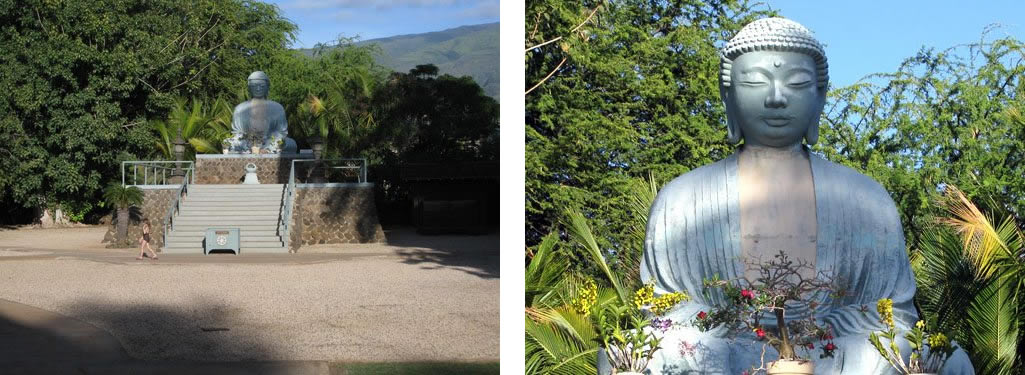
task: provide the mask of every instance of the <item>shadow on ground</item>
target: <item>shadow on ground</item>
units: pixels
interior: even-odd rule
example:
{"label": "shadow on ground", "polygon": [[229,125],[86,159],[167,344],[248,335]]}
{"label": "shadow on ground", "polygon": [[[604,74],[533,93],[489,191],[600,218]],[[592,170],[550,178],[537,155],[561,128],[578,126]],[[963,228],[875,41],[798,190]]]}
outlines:
{"label": "shadow on ground", "polygon": [[[196,304],[189,314],[181,314],[160,306],[145,305],[137,306],[84,303],[74,306],[70,314],[82,319],[74,319],[6,301],[6,313],[12,305],[21,316],[14,318],[0,314],[0,359],[0,374],[41,374],[64,373],[89,374],[130,374],[139,373],[162,374],[253,374],[327,373],[327,364],[310,361],[267,361],[278,357],[271,343],[273,339],[252,331],[242,332],[233,331],[227,322],[230,311],[226,306],[207,303]],[[107,327],[118,326],[115,331]]]}
{"label": "shadow on ground", "polygon": [[478,277],[490,279],[499,277],[499,254],[500,246],[499,235],[496,231],[485,235],[433,235],[427,236],[417,234],[413,228],[401,228],[386,231],[387,245],[402,247],[395,252],[403,258],[402,262],[407,264],[420,265],[425,269],[439,269],[444,268],[457,269]]}

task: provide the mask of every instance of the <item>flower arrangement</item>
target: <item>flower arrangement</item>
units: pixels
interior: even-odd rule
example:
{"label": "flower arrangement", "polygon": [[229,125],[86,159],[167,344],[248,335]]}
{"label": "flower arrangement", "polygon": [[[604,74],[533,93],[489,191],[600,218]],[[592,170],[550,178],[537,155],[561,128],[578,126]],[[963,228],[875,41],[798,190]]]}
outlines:
{"label": "flower arrangement", "polygon": [[[896,341],[896,329],[893,318],[892,299],[884,298],[877,301],[877,310],[881,322],[887,327],[887,331],[873,332],[869,335],[869,340],[883,358],[901,374],[928,373],[938,373],[945,362],[957,347],[950,342],[946,335],[940,332],[930,334],[926,329],[926,322],[920,319],[911,330],[903,336],[909,343],[911,350],[909,361],[905,364]],[[881,338],[886,338],[889,342],[889,346],[884,346]],[[922,356],[926,351],[925,346],[929,348],[926,355]]]}
{"label": "flower arrangement", "polygon": [[[749,373],[768,370],[764,362],[766,345],[776,348],[780,360],[808,361],[798,354],[797,349],[809,353],[815,349],[818,342],[819,358],[832,357],[838,348],[833,341],[832,329],[817,322],[814,313],[818,298],[823,294],[834,296],[840,292],[833,282],[825,273],[816,274],[813,266],[805,262],[792,260],[782,250],[768,262],[746,263],[749,269],[757,272],[758,277],[754,280],[743,277],[733,280],[705,279],[703,292],[707,295],[713,289],[721,290],[725,299],[708,312],[700,311],[692,324],[703,332],[718,327],[726,327],[728,336],[735,336],[750,331],[757,340],[763,341],[762,362],[758,368],[752,368]],[[787,309],[806,307],[810,314],[800,319],[785,321]],[[804,277],[801,270],[808,270],[816,277]],[[773,317],[775,321],[764,324],[765,320]]]}
{"label": "flower arrangement", "polygon": [[[661,338],[655,332],[664,332],[674,325],[670,318],[665,318],[664,314],[680,303],[691,299],[686,294],[677,292],[654,296],[654,284],[646,284],[634,292],[632,303],[608,304],[592,315],[592,321],[598,329],[600,344],[605,350],[614,373],[625,372],[642,372],[656,352],[660,349]],[[572,304],[577,311],[587,312],[597,303],[597,286],[589,279]]]}

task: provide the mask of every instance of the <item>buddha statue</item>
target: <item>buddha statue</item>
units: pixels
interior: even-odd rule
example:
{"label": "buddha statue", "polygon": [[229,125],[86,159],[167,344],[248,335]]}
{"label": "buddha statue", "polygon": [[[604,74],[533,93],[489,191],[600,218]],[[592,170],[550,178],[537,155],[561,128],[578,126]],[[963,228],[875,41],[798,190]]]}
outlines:
{"label": "buddha statue", "polygon": [[[818,353],[807,353],[815,362],[815,374],[889,374],[895,372],[868,341],[869,332],[885,330],[874,309],[880,298],[891,298],[897,327],[905,333],[919,320],[912,300],[916,291],[897,209],[886,190],[870,177],[812,154],[807,146],[817,142],[819,119],[827,97],[828,65],[821,45],[802,25],[783,18],[766,18],[747,24],[725,47],[721,54],[720,92],[725,103],[729,141],[744,144],[727,158],[680,175],[662,188],[651,207],[640,273],[643,281],[654,283],[656,295],[682,290],[694,298],[666,315],[673,321],[687,323],[722,300],[721,293],[702,294],[702,281],[707,278],[737,279],[751,274],[744,260],[769,259],[783,249],[793,260],[802,260],[834,278],[846,292],[838,297],[821,296],[814,308],[814,317],[832,329],[838,349],[833,358],[818,359]],[[728,336],[722,327],[703,332],[689,325],[668,330],[648,369],[651,374],[738,374],[760,364],[763,344],[752,335]],[[975,374],[967,356],[960,348],[948,360],[940,374]],[[775,360],[779,355],[768,345],[764,363]],[[807,309],[789,315],[787,320],[807,318]],[[900,341],[906,361],[910,351],[907,341]],[[599,373],[608,372],[599,358]]]}
{"label": "buddha statue", "polygon": [[295,141],[288,137],[286,114],[282,106],[278,103],[267,99],[270,84],[268,76],[263,71],[257,71],[250,74],[248,78],[248,89],[252,99],[237,105],[234,109],[232,117],[232,136],[226,140],[227,148],[230,152],[241,153],[252,152],[253,146],[258,147],[261,153],[295,153],[297,149]]}

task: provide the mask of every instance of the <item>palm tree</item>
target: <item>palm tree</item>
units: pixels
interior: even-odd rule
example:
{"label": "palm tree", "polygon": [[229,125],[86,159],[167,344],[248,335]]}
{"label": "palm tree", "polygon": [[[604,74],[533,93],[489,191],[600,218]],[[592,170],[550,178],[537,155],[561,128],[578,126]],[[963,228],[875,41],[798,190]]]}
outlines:
{"label": "palm tree", "polygon": [[978,372],[989,374],[1011,374],[1024,365],[1025,345],[1025,308],[1022,304],[1025,291],[1025,238],[1010,214],[996,226],[992,217],[983,213],[956,187],[950,186],[941,204],[950,215],[940,220],[943,226],[926,233],[917,255],[916,279],[920,289],[917,297],[927,320],[934,322],[940,330],[949,331],[969,355]]}
{"label": "palm tree", "polygon": [[565,246],[558,246],[556,233],[549,234],[534,250],[528,250],[527,256],[530,260],[525,271],[525,289],[527,297],[525,312],[525,360],[526,374],[596,374],[596,362],[601,333],[595,329],[586,312],[579,311],[571,305],[583,287],[585,277],[570,270],[569,251],[583,251],[575,258],[582,258],[601,273],[602,277],[597,283],[597,297],[592,311],[598,311],[606,306],[632,303],[629,290],[640,283],[636,268],[641,254],[648,212],[657,191],[657,185],[650,175],[647,180],[633,181],[627,188],[626,198],[631,200],[631,221],[632,235],[636,239],[617,252],[618,267],[613,267],[606,259],[606,252],[600,248],[584,215],[575,210],[568,210],[563,225],[571,243]]}
{"label": "palm tree", "polygon": [[207,113],[201,100],[194,99],[189,102],[183,99],[177,99],[166,121],[160,120],[152,121],[150,124],[156,136],[155,146],[166,160],[174,160],[173,145],[180,131],[181,137],[192,146],[192,150],[187,150],[184,158],[188,160],[194,159],[194,153],[218,153],[221,149],[219,145],[220,141],[230,134],[230,117],[231,109],[227,110],[228,115],[225,121],[225,112],[226,102],[219,99],[212,104],[212,113]]}
{"label": "palm tree", "polygon": [[117,243],[127,247],[129,242],[127,238],[127,232],[129,217],[129,207],[141,205],[144,200],[144,194],[142,190],[134,186],[126,186],[116,183],[112,183],[104,190],[103,195],[106,203],[117,209],[117,215],[115,219],[117,223]]}

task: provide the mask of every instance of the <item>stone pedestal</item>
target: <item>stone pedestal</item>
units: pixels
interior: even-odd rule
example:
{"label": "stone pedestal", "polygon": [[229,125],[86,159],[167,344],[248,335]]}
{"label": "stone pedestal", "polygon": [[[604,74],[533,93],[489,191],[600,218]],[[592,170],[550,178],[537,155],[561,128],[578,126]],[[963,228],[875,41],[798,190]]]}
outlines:
{"label": "stone pedestal", "polygon": [[252,163],[257,166],[257,179],[264,184],[287,184],[292,160],[313,160],[313,153],[299,153],[297,154],[202,154],[196,155],[195,184],[239,184],[244,181],[246,172],[245,168],[247,164]]}

